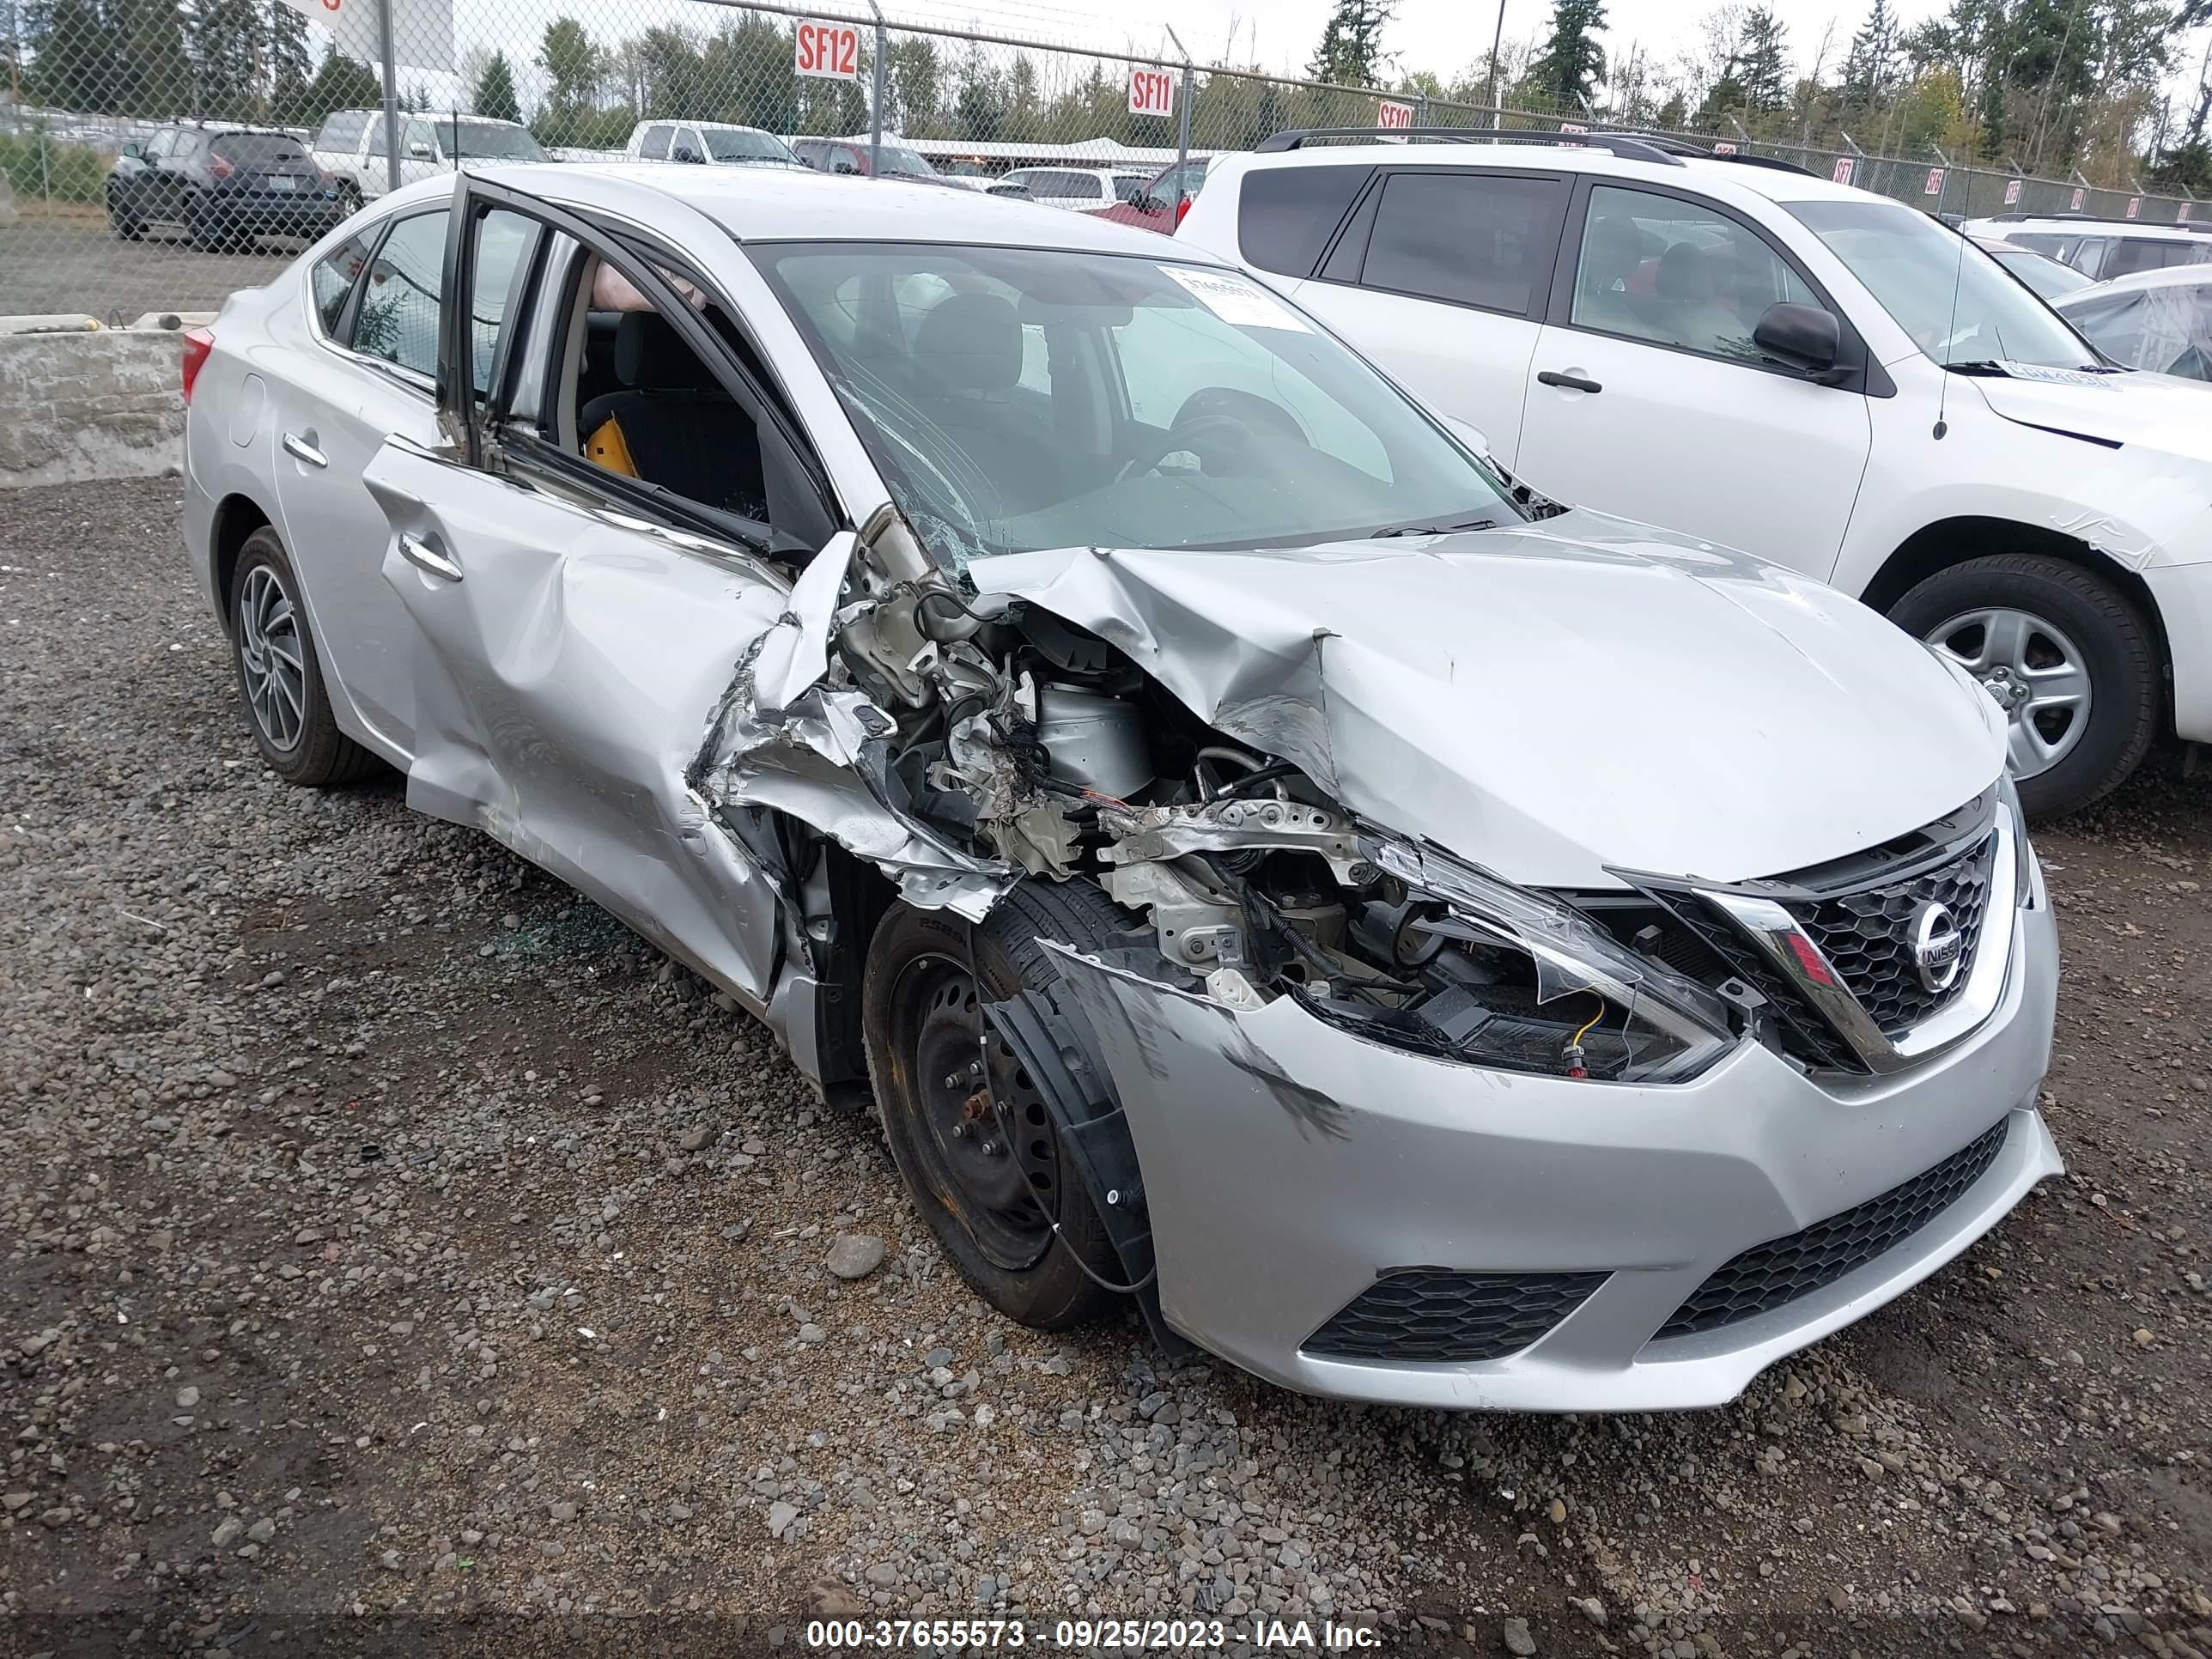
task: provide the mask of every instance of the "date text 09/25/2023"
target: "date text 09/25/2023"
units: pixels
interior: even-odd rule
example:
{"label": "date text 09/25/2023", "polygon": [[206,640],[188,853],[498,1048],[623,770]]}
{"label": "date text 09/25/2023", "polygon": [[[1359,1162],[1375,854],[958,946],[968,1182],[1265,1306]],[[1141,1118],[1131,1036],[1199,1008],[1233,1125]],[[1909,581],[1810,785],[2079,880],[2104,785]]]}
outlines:
{"label": "date text 09/25/2023", "polygon": [[1377,1650],[1383,1645],[1384,1633],[1374,1627],[1305,1620],[1060,1620],[1031,1625],[1018,1620],[832,1619],[809,1621],[804,1630],[805,1644],[811,1650],[972,1650],[1038,1647],[1068,1652],[1202,1650],[1246,1645],[1287,1652]]}

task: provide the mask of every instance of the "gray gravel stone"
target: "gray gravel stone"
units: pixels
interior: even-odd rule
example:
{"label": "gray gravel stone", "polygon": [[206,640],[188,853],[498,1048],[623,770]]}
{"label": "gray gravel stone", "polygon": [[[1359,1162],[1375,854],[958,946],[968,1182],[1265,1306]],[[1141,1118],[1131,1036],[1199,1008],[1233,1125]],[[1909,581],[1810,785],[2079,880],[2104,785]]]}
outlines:
{"label": "gray gravel stone", "polygon": [[865,1278],[882,1264],[887,1249],[884,1239],[870,1235],[840,1234],[834,1242],[825,1261],[829,1271],[840,1279],[853,1280]]}

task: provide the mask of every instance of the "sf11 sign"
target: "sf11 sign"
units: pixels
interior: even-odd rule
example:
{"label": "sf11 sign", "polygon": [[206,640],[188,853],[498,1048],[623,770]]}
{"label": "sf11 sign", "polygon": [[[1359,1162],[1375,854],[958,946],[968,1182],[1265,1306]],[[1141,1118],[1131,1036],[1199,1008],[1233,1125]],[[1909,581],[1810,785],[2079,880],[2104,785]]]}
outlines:
{"label": "sf11 sign", "polygon": [[1129,72],[1127,107],[1130,113],[1168,117],[1174,113],[1176,77],[1167,70],[1133,66]]}
{"label": "sf11 sign", "polygon": [[848,23],[801,20],[794,30],[794,70],[799,76],[858,81],[860,77],[859,52],[860,33],[857,26]]}
{"label": "sf11 sign", "polygon": [[1410,130],[1413,125],[1414,105],[1385,100],[1378,102],[1377,127],[1389,130]]}

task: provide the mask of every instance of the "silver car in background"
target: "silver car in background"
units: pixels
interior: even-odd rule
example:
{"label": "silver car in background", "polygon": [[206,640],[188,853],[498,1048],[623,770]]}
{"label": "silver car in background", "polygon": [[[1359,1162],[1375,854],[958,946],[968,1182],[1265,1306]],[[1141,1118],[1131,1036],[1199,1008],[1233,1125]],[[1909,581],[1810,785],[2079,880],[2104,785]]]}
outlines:
{"label": "silver car in background", "polygon": [[2050,1052],[2057,957],[2051,908],[2003,770],[2003,717],[1962,673],[1832,589],[1733,552],[1534,496],[1295,307],[1231,269],[1137,228],[884,181],[866,190],[799,172],[641,167],[496,167],[397,192],[225,310],[189,347],[185,543],[232,639],[249,729],[270,768],[301,786],[400,768],[411,806],[483,830],[590,896],[766,1021],[829,1103],[876,1112],[921,1215],[969,1285],[1015,1320],[1058,1328],[1135,1297],[1164,1343],[1192,1342],[1296,1389],[1407,1405],[1577,1411],[1706,1405],[1936,1270],[2060,1164],[2035,1103]]}

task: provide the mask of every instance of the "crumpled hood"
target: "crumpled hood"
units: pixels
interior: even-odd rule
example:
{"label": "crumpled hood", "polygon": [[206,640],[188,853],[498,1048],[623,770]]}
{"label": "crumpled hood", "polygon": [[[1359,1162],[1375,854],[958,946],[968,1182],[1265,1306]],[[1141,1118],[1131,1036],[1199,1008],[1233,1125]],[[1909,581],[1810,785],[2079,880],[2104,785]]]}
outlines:
{"label": "crumpled hood", "polygon": [[1215,728],[1297,764],[1344,805],[1376,823],[1433,842],[1510,879],[1538,886],[1610,886],[1609,866],[1729,882],[1778,874],[1869,847],[1946,814],[1987,787],[2003,765],[2003,727],[1995,708],[1889,623],[1832,589],[1759,562],[1597,514],[1578,512],[1517,529],[1243,553],[1066,549],[977,559],[968,570],[980,593],[1017,596],[1109,640]]}

